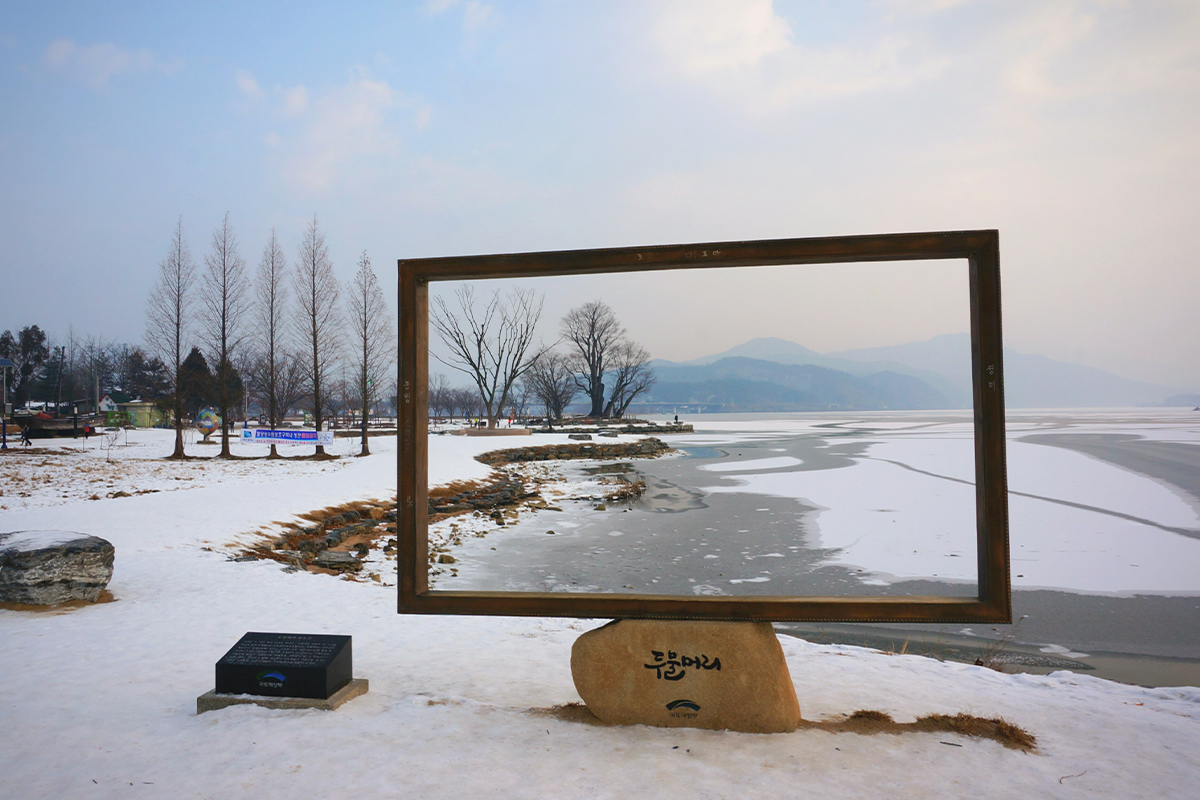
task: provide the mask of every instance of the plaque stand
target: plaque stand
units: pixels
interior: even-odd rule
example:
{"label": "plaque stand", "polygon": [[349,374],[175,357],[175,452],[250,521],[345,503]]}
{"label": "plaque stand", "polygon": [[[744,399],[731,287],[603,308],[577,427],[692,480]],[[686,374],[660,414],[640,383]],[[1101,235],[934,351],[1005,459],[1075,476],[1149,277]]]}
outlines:
{"label": "plaque stand", "polygon": [[311,708],[334,710],[347,701],[368,691],[368,680],[353,678],[352,637],[340,635],[248,632],[215,665],[215,689],[197,698],[197,714],[238,704],[252,704],[270,708]]}
{"label": "plaque stand", "polygon": [[367,693],[369,683],[367,679],[353,679],[327,699],[313,698],[275,697],[241,694],[219,694],[214,690],[197,697],[197,714],[220,709],[234,705],[252,704],[275,709],[306,709],[335,710],[349,700]]}

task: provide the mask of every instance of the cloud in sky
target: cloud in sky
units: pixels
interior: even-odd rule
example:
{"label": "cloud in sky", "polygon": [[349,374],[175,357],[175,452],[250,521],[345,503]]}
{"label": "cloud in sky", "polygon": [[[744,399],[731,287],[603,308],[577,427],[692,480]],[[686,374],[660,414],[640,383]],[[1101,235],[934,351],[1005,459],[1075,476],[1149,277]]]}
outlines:
{"label": "cloud in sky", "polygon": [[279,111],[284,117],[297,117],[309,110],[309,93],[307,87],[303,85],[298,85],[290,88],[277,90],[282,99]]}
{"label": "cloud in sky", "polygon": [[478,37],[483,31],[497,21],[498,15],[494,5],[476,0],[431,0],[425,3],[425,12],[431,16],[438,16],[451,10],[461,8],[462,14],[462,29],[465,35],[469,46],[477,43]]}
{"label": "cloud in sky", "polygon": [[238,88],[246,97],[250,102],[257,102],[264,98],[266,93],[260,86],[255,78],[247,70],[238,70],[235,74],[235,82]]}
{"label": "cloud in sky", "polygon": [[811,102],[904,88],[918,81],[935,78],[947,67],[948,59],[922,51],[906,33],[886,30],[846,41],[801,41],[794,26],[776,11],[772,0],[744,2],[737,0],[671,0],[661,6],[654,26],[655,40],[666,65],[690,81],[732,99],[750,111],[776,111]]}
{"label": "cloud in sky", "polygon": [[306,86],[297,86],[284,92],[284,114],[298,119],[300,126],[291,140],[283,142],[287,152],[284,169],[285,177],[311,190],[325,189],[338,179],[345,169],[363,157],[394,156],[398,147],[397,137],[389,125],[389,111],[396,105],[397,93],[388,83],[363,75],[356,75],[342,85],[333,87],[310,101]]}
{"label": "cloud in sky", "polygon": [[758,66],[766,57],[791,47],[792,30],[788,23],[776,13],[770,0],[672,0],[660,8],[654,27],[656,38],[668,60],[687,74],[704,75],[727,70]]}
{"label": "cloud in sky", "polygon": [[1006,89],[1031,101],[1060,101],[1082,96],[1112,95],[1200,84],[1200,4],[1167,3],[1172,12],[1169,25],[1164,25],[1160,15],[1140,14],[1123,4],[1061,1],[1027,8],[1001,28],[995,42],[1001,49],[995,56],[1003,61]]}
{"label": "cloud in sky", "polygon": [[77,79],[92,88],[98,89],[107,86],[111,78],[125,74],[155,71],[167,74],[175,73],[181,66],[180,62],[165,63],[159,60],[147,49],[127,50],[109,42],[81,46],[71,39],[61,38],[51,42],[43,52],[40,60],[43,66],[52,72]]}

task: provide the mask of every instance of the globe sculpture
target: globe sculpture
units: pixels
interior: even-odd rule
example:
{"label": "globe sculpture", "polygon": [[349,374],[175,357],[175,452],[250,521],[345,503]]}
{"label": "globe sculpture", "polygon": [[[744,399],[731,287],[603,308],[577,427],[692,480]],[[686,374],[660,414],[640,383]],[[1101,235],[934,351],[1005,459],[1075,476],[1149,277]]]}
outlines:
{"label": "globe sculpture", "polygon": [[204,408],[197,416],[195,422],[195,427],[203,436],[203,442],[208,443],[210,435],[220,428],[222,421],[216,411],[210,408]]}

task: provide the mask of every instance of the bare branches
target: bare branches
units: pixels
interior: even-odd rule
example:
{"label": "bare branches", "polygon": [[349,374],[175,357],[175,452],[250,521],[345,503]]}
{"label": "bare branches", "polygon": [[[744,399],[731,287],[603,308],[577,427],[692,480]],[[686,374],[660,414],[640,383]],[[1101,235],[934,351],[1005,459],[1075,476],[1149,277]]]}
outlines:
{"label": "bare branches", "polygon": [[579,391],[574,372],[567,356],[559,353],[544,353],[535,363],[526,376],[534,395],[543,406],[548,419],[561,419],[565,410]]}
{"label": "bare branches", "polygon": [[452,400],[449,394],[452,390],[445,375],[438,373],[430,376],[427,386],[428,409],[433,417],[442,417],[444,411],[451,410]]}
{"label": "bare branches", "polygon": [[[339,287],[329,259],[324,235],[319,229],[315,215],[306,231],[299,249],[299,257],[293,277],[293,287],[299,308],[296,318],[296,335],[302,346],[308,371],[306,386],[312,404],[314,420],[318,431],[322,429],[328,400],[326,396],[339,349],[338,330],[341,321],[339,311]],[[318,455],[324,455],[324,447],[318,443],[316,450]]]}
{"label": "bare branches", "polygon": [[[257,269],[256,280],[257,303],[255,311],[255,323],[258,355],[255,365],[256,378],[254,382],[262,393],[270,426],[277,429],[295,394],[283,391],[288,369],[296,373],[295,359],[288,356],[285,346],[286,335],[287,289],[286,279],[287,271],[286,258],[273,228],[270,237],[265,247]],[[271,456],[277,455],[276,445],[271,443]]]}
{"label": "bare branches", "polygon": [[226,213],[220,225],[213,232],[210,252],[206,257],[205,291],[201,294],[204,313],[202,318],[203,336],[216,363],[216,376],[222,427],[221,457],[230,457],[229,436],[230,412],[239,400],[233,360],[244,339],[244,318],[249,302],[245,263],[238,250],[237,238],[230,225],[229,213]]}
{"label": "bare branches", "polygon": [[[654,384],[655,378],[648,365],[650,354],[644,347],[626,339],[625,332],[612,309],[601,301],[592,301],[569,311],[563,318],[561,324],[564,337],[572,345],[567,365],[573,371],[575,384],[588,395],[590,402],[589,417],[621,417],[636,397]],[[607,405],[604,398],[608,388]],[[606,387],[606,378],[612,386]]]}
{"label": "bare branches", "polygon": [[395,339],[381,288],[365,250],[358,261],[358,270],[347,293],[347,313],[352,343],[351,365],[362,411],[362,439],[360,455],[369,455],[367,428],[369,412],[384,385],[383,379],[393,359]]}
{"label": "bare branches", "polygon": [[623,337],[625,332],[612,309],[602,301],[597,300],[585,304],[568,312],[561,321],[562,334],[572,347],[572,357],[576,361],[577,383],[589,398],[591,407],[588,416],[601,417],[604,411],[604,376],[611,350]]}
{"label": "bare branches", "polygon": [[636,397],[647,390],[655,383],[656,379],[648,364],[651,354],[642,346],[630,341],[622,341],[613,350],[611,365],[611,378],[613,385],[605,416],[614,417],[621,417]]}
{"label": "bare branches", "polygon": [[477,388],[490,427],[495,427],[497,418],[506,404],[514,382],[530,368],[540,352],[530,355],[535,330],[542,311],[543,299],[529,290],[511,290],[503,299],[498,289],[482,308],[478,308],[472,286],[466,284],[456,292],[457,308],[452,310],[442,297],[434,298],[430,311],[430,321],[451,354],[446,358],[437,357],[443,363],[470,376]]}
{"label": "bare branches", "polygon": [[176,432],[175,447],[171,457],[180,458],[184,457],[182,430],[183,420],[182,397],[179,389],[180,371],[188,343],[188,325],[192,299],[191,291],[195,273],[195,267],[187,247],[180,218],[166,258],[160,264],[159,277],[150,294],[147,310],[146,342],[156,356],[168,366],[170,389],[174,396],[174,421]]}

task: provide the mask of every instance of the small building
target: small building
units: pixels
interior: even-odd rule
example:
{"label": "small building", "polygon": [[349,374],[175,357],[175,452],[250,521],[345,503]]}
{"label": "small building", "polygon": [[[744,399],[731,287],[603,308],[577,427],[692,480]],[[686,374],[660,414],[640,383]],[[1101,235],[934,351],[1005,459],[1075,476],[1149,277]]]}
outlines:
{"label": "small building", "polygon": [[126,416],[129,424],[139,428],[162,427],[170,427],[168,415],[162,413],[154,401],[134,400],[117,404],[116,411]]}
{"label": "small building", "polygon": [[101,398],[98,404],[98,411],[101,413],[115,412],[120,410],[120,406],[127,404],[132,400],[128,395],[118,392],[104,394]]}

